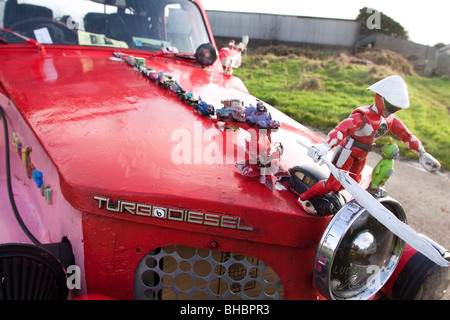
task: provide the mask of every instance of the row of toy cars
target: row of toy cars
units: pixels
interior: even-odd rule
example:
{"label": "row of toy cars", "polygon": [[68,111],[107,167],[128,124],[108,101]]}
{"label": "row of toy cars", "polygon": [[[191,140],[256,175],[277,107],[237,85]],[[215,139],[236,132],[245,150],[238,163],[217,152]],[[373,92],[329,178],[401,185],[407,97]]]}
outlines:
{"label": "row of toy cars", "polygon": [[146,66],[145,58],[129,55],[115,51],[114,53],[115,57],[120,59],[132,66],[138,71],[165,89],[173,91],[179,98],[203,116],[208,117],[216,116],[217,120],[235,122],[240,122],[266,129],[276,129],[281,126],[280,122],[272,119],[271,115],[262,101],[258,100],[256,106],[251,105],[244,107],[244,103],[238,99],[233,99],[221,100],[222,108],[216,110],[214,106],[205,102],[199,97],[197,98],[194,94],[183,89],[179,83],[175,80],[171,74],[165,71],[158,72],[154,69]]}

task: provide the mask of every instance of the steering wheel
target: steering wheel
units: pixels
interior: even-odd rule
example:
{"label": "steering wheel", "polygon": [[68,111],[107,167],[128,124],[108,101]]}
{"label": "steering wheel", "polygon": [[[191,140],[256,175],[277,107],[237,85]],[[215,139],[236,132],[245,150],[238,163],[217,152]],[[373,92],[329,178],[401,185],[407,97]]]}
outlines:
{"label": "steering wheel", "polygon": [[32,18],[17,22],[8,28],[12,30],[30,38],[34,39],[35,37],[34,30],[42,28],[47,28],[51,37],[53,43],[58,44],[78,44],[77,30],[68,28],[65,24],[54,20],[50,18],[40,17]]}

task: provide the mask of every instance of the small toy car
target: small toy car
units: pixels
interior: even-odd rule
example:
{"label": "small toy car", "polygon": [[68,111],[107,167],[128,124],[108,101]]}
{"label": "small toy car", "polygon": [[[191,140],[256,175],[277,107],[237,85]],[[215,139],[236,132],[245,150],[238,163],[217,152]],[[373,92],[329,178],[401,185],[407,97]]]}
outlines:
{"label": "small toy car", "polygon": [[155,70],[151,68],[147,68],[147,69],[144,73],[149,79],[153,81],[157,81],[158,79],[158,72]]}
{"label": "small toy car", "polygon": [[127,55],[123,57],[124,59],[129,65],[134,66],[135,62],[135,57],[132,55]]}
{"label": "small toy car", "polygon": [[158,73],[158,78],[157,83],[165,89],[169,89],[170,87],[175,81],[170,73],[163,71]]}
{"label": "small toy car", "polygon": [[223,119],[231,121],[243,122],[245,121],[244,104],[241,100],[237,99],[229,99],[227,100],[222,100],[221,102],[223,106],[224,107],[217,110],[216,111],[216,115],[218,120],[222,120]]}
{"label": "small toy car", "polygon": [[184,92],[185,92],[181,86],[177,81],[173,81],[169,86],[170,90],[172,91],[180,97],[180,95]]}
{"label": "small toy car", "polygon": [[256,125],[261,128],[273,129],[277,129],[281,126],[280,122],[272,119],[271,114],[267,112],[267,108],[265,106],[262,101],[258,101],[256,107],[252,105],[245,108],[245,122],[250,125]]}
{"label": "small toy car", "polygon": [[208,104],[201,99],[201,97],[199,97],[198,102],[194,107],[199,113],[200,114],[206,117],[208,117],[212,115],[214,115],[215,111],[214,105]]}
{"label": "small toy car", "polygon": [[193,106],[195,107],[198,103],[199,102],[198,98],[195,97],[193,93],[187,91],[183,91],[178,94],[181,100],[187,103],[188,105]]}
{"label": "small toy car", "polygon": [[146,62],[145,58],[139,57],[135,57],[134,61],[134,65],[137,69],[141,70],[141,67],[145,67],[146,63]]}
{"label": "small toy car", "polygon": [[[291,190],[298,195],[299,195],[306,191],[318,182],[327,178],[327,175],[315,167],[307,165],[297,166],[289,169],[290,176],[282,179],[282,183],[286,185]],[[336,214],[347,201],[338,193],[331,192],[312,200],[314,206],[320,216],[326,216]]]}

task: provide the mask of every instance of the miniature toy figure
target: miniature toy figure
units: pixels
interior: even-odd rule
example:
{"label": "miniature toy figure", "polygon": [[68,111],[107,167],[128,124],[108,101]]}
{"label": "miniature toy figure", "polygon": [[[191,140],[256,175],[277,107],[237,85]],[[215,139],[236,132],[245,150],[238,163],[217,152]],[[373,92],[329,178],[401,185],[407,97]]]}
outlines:
{"label": "miniature toy figure", "polygon": [[36,169],[32,171],[32,178],[35,183],[37,188],[40,188],[43,183],[43,176],[42,172]]}
{"label": "miniature toy figure", "polygon": [[375,167],[372,172],[372,180],[370,185],[367,190],[368,192],[377,196],[378,197],[383,197],[387,195],[387,192],[382,188],[393,173],[394,171],[393,167],[394,163],[394,159],[399,158],[399,149],[397,144],[393,143],[392,138],[390,138],[389,142],[385,144],[382,148],[382,158]]}
{"label": "miniature toy figure", "polygon": [[[281,162],[281,155],[283,154],[284,146],[280,143],[276,143],[272,145],[270,140],[270,134],[257,132],[257,136],[254,136],[251,142],[247,141],[246,144],[246,159],[238,162],[234,165],[240,170],[242,175],[248,177],[259,178],[259,182],[267,186],[271,190],[273,190],[277,181],[290,176],[289,172]],[[256,144],[251,147],[249,143]]]}
{"label": "miniature toy figure", "polygon": [[[403,79],[399,76],[390,76],[373,84],[366,89],[375,92],[375,104],[355,109],[351,115],[340,123],[337,127],[330,131],[324,142],[311,146],[308,151],[308,155],[318,162],[322,156],[327,154],[331,148],[337,146],[332,161],[337,168],[347,171],[354,180],[359,183],[361,178],[361,172],[365,165],[367,155],[375,146],[374,141],[389,131],[396,136],[412,151],[419,155],[421,165],[428,171],[439,170],[440,164],[436,159],[426,152],[421,143],[407,128],[402,121],[395,117],[394,113],[400,110],[409,108],[410,104],[407,86]],[[321,181],[299,196],[298,202],[309,214],[318,214],[310,200],[327,193],[340,191],[342,186],[332,174],[326,181]]]}
{"label": "miniature toy figure", "polygon": [[271,114],[267,112],[267,109],[262,101],[258,100],[256,107],[252,105],[246,107],[245,112],[245,123],[252,125],[256,125],[261,128],[272,129],[276,129],[282,126],[280,122],[272,119]]}
{"label": "miniature toy figure", "polygon": [[242,60],[242,56],[240,51],[239,50],[235,48],[235,42],[236,41],[232,40],[229,42],[229,46],[221,49],[219,54],[219,58],[220,58],[226,75],[232,75],[233,71],[233,68],[238,68],[241,64]]}
{"label": "miniature toy figure", "polygon": [[227,100],[222,100],[221,102],[223,106],[223,108],[217,109],[216,112],[217,119],[220,120],[225,119],[231,121],[243,122],[245,119],[244,107],[244,103],[241,100],[237,99],[229,99]]}

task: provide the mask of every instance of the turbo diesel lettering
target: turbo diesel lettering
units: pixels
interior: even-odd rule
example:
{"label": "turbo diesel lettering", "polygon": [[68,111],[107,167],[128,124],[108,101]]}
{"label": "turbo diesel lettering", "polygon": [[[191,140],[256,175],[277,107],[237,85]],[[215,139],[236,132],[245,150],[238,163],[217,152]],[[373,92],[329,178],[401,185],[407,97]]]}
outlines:
{"label": "turbo diesel lettering", "polygon": [[132,202],[119,200],[115,203],[110,198],[98,196],[93,196],[94,200],[98,202],[98,208],[106,211],[118,213],[128,213],[133,215],[150,217],[188,223],[225,228],[247,231],[253,231],[254,227],[250,225],[245,225],[240,217],[223,214],[198,212],[189,210],[177,209]]}

